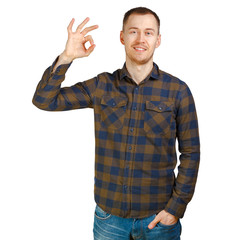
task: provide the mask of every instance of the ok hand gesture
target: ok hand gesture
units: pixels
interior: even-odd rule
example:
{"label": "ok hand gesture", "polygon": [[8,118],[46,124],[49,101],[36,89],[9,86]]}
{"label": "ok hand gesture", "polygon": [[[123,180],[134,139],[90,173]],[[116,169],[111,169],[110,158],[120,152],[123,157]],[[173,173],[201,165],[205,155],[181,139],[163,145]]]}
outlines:
{"label": "ok hand gesture", "polygon": [[[87,17],[77,28],[75,32],[72,31],[72,29],[75,19],[73,18],[70,23],[67,29],[68,31],[68,39],[65,48],[64,52],[61,54],[64,59],[69,62],[73,61],[74,59],[79,58],[86,57],[90,55],[94,49],[96,45],[94,43],[92,36],[90,35],[85,36],[87,33],[93,30],[98,28],[98,25],[94,25],[86,28],[84,30],[83,28],[90,19]],[[89,42],[91,46],[87,49],[84,45],[88,42]]]}

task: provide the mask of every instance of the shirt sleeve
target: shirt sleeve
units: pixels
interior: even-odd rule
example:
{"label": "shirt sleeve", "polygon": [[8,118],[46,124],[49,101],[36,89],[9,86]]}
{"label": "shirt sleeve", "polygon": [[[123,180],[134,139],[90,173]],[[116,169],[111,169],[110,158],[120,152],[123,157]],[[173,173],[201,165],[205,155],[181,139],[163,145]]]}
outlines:
{"label": "shirt sleeve", "polygon": [[37,107],[43,110],[50,111],[61,111],[77,109],[84,108],[93,108],[94,100],[94,92],[97,87],[97,77],[84,81],[76,83],[76,84],[70,87],[65,87],[61,88],[61,83],[65,80],[65,75],[72,62],[68,64],[59,65],[53,74],[53,69],[58,59],[58,56],[51,66],[46,69],[42,77],[42,78],[38,84],[32,100],[32,103]]}
{"label": "shirt sleeve", "polygon": [[196,110],[194,100],[190,90],[186,83],[183,83],[182,88],[179,95],[179,104],[176,118],[177,128],[178,149],[180,153],[180,163],[178,167],[178,174],[176,178],[172,196],[168,202],[165,208],[166,211],[176,216],[177,217],[182,218],[186,209],[187,205],[190,201],[194,193],[198,172],[199,167],[200,155],[200,142],[199,135],[198,122]]}

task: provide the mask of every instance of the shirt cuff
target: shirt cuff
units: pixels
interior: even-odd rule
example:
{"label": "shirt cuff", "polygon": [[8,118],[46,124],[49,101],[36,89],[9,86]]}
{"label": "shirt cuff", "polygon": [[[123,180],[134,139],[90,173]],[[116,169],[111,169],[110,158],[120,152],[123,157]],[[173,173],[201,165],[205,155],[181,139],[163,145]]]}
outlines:
{"label": "shirt cuff", "polygon": [[70,66],[71,66],[72,62],[68,63],[70,64],[65,64],[59,65],[56,69],[54,73],[53,71],[54,67],[56,64],[59,58],[59,56],[57,56],[57,57],[52,64],[50,68],[50,71],[51,75],[64,75]]}
{"label": "shirt cuff", "polygon": [[175,198],[177,197],[172,196],[168,202],[165,208],[165,212],[166,211],[175,216],[179,218],[182,218],[183,217],[187,206],[186,203],[185,203],[179,198]]}

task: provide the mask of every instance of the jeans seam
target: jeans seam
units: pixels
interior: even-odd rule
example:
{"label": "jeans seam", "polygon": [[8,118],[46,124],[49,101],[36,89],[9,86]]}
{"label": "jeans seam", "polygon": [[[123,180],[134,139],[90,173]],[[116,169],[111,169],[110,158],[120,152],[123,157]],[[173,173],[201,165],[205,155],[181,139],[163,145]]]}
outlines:
{"label": "jeans seam", "polygon": [[94,213],[97,218],[101,220],[105,220],[112,216],[111,214],[104,218],[98,216],[96,215],[98,214]]}

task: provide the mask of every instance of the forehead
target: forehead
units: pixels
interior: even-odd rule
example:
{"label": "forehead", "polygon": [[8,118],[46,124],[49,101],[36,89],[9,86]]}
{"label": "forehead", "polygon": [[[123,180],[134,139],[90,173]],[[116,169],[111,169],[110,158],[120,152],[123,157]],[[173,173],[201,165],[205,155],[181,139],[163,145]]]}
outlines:
{"label": "forehead", "polygon": [[130,15],[125,25],[126,29],[133,27],[142,28],[152,28],[157,30],[158,26],[157,20],[155,18],[152,14],[147,14],[143,15],[137,14],[133,14],[131,15]]}

